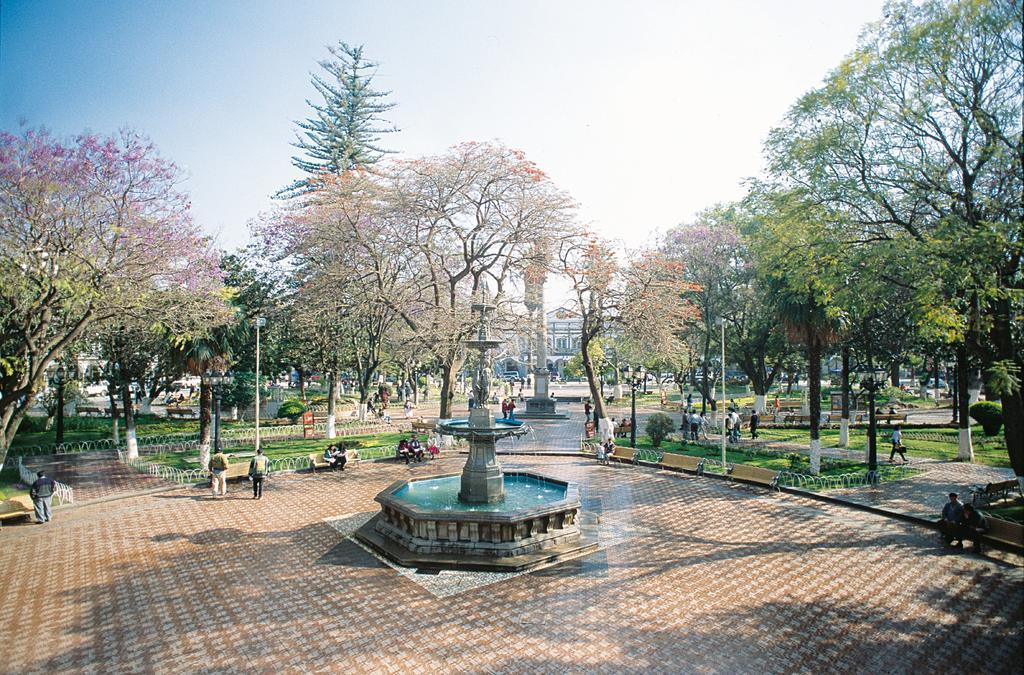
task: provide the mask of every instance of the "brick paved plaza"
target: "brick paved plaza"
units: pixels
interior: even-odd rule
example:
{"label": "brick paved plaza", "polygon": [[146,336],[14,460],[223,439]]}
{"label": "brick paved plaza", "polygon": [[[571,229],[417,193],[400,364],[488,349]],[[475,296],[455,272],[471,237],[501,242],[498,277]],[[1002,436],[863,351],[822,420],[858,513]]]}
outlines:
{"label": "brick paved plaza", "polygon": [[5,672],[266,672],[289,671],[378,672],[787,672],[858,671],[915,672],[942,669],[1017,673],[1021,667],[1024,572],[1016,559],[982,558],[942,549],[932,531],[833,504],[723,482],[625,466],[606,467],[570,457],[508,457],[505,466],[522,466],[582,482],[585,509],[600,518],[601,551],[586,558],[517,576],[395,571],[344,536],[377,509],[372,497],[396,478],[458,469],[464,459],[455,455],[429,464],[365,463],[343,473],[275,477],[259,503],[248,498],[248,483],[234,483],[228,499],[213,502],[205,489],[188,488],[60,509],[51,525],[8,526],[0,530],[0,563],[5,585],[1,615]]}

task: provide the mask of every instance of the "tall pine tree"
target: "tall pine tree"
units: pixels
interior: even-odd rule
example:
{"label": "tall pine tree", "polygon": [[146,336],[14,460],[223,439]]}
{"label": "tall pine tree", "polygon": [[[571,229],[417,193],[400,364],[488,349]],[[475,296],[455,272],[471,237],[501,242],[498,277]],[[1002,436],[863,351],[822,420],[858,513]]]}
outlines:
{"label": "tall pine tree", "polygon": [[314,114],[306,120],[298,122],[297,140],[293,145],[304,153],[291,159],[293,164],[310,176],[298,180],[280,192],[278,196],[295,196],[316,188],[320,176],[327,174],[338,175],[349,169],[370,166],[390,152],[378,145],[381,135],[398,131],[397,127],[382,119],[381,115],[397,105],[386,100],[391,92],[376,90],[371,86],[377,63],[363,59],[363,45],[354,47],[340,41],[337,46],[327,47],[332,57],[318,62],[327,75],[313,74],[312,85],[323,98],[321,105],[306,99]]}

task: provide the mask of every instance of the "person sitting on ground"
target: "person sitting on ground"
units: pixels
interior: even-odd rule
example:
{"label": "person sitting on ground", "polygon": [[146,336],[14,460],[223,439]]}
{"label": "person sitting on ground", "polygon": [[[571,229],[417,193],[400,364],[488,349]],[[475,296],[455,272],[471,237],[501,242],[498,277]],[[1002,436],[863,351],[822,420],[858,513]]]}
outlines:
{"label": "person sitting on ground", "polygon": [[890,454],[889,462],[894,464],[894,457],[897,453],[901,455],[902,463],[907,463],[907,459],[904,447],[901,442],[902,438],[902,434],[899,425],[896,425],[892,433],[891,441],[892,443],[892,450]]}
{"label": "person sitting on ground", "polygon": [[960,540],[960,547],[962,547],[962,541],[965,539],[972,541],[974,553],[979,554],[983,553],[982,539],[983,535],[988,531],[988,525],[985,517],[970,504],[964,505],[959,532]]}
{"label": "person sitting on ground", "polygon": [[332,455],[334,463],[331,468],[340,468],[343,472],[345,469],[348,457],[346,447],[342,444],[333,446]]}
{"label": "person sitting on ground", "polygon": [[408,444],[408,448],[411,455],[418,462],[423,462],[424,452],[422,446],[415,432],[411,437]]}
{"label": "person sitting on ground", "polygon": [[402,439],[398,445],[398,454],[400,458],[404,459],[406,464],[409,464],[410,455],[409,444],[408,439]]}
{"label": "person sitting on ground", "polygon": [[939,524],[939,528],[946,545],[949,545],[956,538],[958,542],[957,547],[962,547],[962,541],[959,536],[960,523],[962,519],[964,509],[963,504],[958,501],[958,493],[952,492],[948,494],[949,500],[943,508]]}

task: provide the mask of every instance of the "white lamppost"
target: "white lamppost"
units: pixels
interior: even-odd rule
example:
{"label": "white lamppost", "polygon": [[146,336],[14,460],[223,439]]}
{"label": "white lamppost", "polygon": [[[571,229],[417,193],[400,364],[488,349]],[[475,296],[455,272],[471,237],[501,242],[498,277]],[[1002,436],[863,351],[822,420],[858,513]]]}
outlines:
{"label": "white lamppost", "polygon": [[725,348],[725,331],[726,321],[724,317],[717,320],[721,328],[721,395],[722,399],[719,417],[721,421],[721,432],[722,436],[721,445],[721,457],[723,473],[727,473],[727,441],[725,416],[726,406],[726,371]]}
{"label": "white lamppost", "polygon": [[256,334],[255,379],[255,448],[258,452],[260,448],[260,398],[259,394],[260,390],[260,328],[266,325],[266,319],[258,316],[255,320]]}

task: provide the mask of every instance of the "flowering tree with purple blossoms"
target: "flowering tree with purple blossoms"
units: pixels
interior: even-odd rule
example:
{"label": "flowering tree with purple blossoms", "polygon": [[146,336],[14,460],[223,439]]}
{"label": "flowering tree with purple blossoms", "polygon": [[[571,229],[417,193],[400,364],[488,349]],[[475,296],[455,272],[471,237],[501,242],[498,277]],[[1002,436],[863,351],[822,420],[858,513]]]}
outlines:
{"label": "flowering tree with purple blossoms", "polygon": [[45,131],[29,130],[21,134],[0,133],[0,275],[5,280],[0,291],[0,461],[4,458],[20,423],[42,389],[47,368],[73,342],[105,322],[139,320],[165,325],[173,334],[197,329],[196,317],[221,295],[221,283],[215,252],[190,219],[188,197],[178,189],[178,171],[174,165],[160,157],[151,142],[129,130],[107,137],[85,134],[65,143]]}

